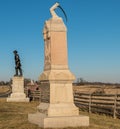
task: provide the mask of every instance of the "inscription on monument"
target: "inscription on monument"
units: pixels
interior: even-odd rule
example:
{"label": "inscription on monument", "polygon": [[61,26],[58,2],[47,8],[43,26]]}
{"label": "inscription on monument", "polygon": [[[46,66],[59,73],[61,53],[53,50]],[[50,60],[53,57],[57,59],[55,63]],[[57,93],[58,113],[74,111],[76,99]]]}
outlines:
{"label": "inscription on monument", "polygon": [[51,62],[50,49],[50,40],[48,40],[46,41],[45,39],[45,69],[48,69],[50,66]]}

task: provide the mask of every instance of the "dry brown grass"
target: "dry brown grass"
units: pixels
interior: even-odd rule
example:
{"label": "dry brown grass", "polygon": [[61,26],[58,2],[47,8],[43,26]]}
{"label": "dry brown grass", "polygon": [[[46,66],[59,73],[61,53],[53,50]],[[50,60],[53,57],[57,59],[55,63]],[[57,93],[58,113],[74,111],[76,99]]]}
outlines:
{"label": "dry brown grass", "polygon": [[41,129],[38,126],[31,124],[28,122],[28,113],[31,113],[36,112],[36,108],[38,104],[38,102],[24,103],[7,103],[5,99],[0,99],[0,129]]}
{"label": "dry brown grass", "polygon": [[0,93],[3,93],[8,91],[9,89],[9,87],[7,86],[0,86]]}
{"label": "dry brown grass", "polygon": [[[39,104],[39,102],[23,103],[8,103],[7,104],[6,99],[0,99],[0,129],[42,129],[36,125],[32,124],[28,122],[28,114],[30,113],[34,113],[36,112],[36,108]],[[104,115],[90,114],[90,115],[86,112],[84,112],[80,111],[80,114],[85,115],[89,115],[90,117],[90,126],[88,127],[79,127],[74,129],[120,129],[120,119],[114,119],[110,117]],[[66,128],[69,129],[73,129],[71,128]]]}
{"label": "dry brown grass", "polygon": [[79,92],[88,93],[92,93],[98,90],[103,91],[107,94],[117,94],[115,93],[120,94],[120,88],[117,87],[113,85],[114,86],[108,86],[104,85],[106,86],[94,85],[85,85],[83,86],[73,86],[73,90]]}

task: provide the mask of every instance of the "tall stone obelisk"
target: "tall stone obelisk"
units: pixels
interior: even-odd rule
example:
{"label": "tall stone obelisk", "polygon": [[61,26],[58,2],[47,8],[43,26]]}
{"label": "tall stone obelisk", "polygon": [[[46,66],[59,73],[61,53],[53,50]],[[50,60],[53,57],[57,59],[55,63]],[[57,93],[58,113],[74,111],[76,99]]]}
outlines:
{"label": "tall stone obelisk", "polygon": [[89,117],[85,116],[79,116],[79,111],[77,107],[74,104],[73,94],[72,83],[75,78],[73,74],[70,71],[68,67],[67,45],[67,31],[66,27],[63,22],[62,18],[58,17],[54,11],[54,9],[58,7],[60,5],[57,3],[50,9],[52,17],[52,18],[45,22],[45,24],[43,32],[45,47],[45,51],[44,56],[45,54],[44,66],[44,70],[42,74],[40,75],[41,87],[42,91],[44,91],[44,97],[48,91],[50,93],[49,97],[46,97],[46,101],[43,100],[37,108],[38,108],[38,112],[35,114],[29,114],[28,116],[29,122],[37,124],[41,127],[46,128],[67,127],[68,127],[89,126]]}

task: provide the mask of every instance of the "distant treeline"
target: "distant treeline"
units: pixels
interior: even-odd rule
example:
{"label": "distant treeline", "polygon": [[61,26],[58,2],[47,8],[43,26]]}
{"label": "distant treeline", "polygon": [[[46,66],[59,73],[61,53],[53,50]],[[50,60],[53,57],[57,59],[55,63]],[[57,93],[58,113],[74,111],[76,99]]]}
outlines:
{"label": "distant treeline", "polygon": [[0,82],[0,86],[6,85],[10,85],[10,82],[5,81],[7,82],[1,81]]}
{"label": "distant treeline", "polygon": [[97,82],[88,82],[84,81],[86,82],[74,82],[73,85],[76,86],[89,85],[95,85],[106,86],[104,85],[109,86],[116,86],[120,87],[120,83],[111,83]]}

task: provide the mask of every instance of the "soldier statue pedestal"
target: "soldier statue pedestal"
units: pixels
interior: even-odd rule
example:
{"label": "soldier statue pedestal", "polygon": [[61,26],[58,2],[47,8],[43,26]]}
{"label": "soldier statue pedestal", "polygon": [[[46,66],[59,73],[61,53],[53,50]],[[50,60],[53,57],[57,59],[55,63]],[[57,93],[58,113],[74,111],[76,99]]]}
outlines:
{"label": "soldier statue pedestal", "polygon": [[12,78],[13,83],[12,84],[12,92],[10,96],[10,97],[7,98],[7,102],[29,102],[29,98],[26,98],[26,96],[24,92],[24,78],[23,77],[15,76]]}

